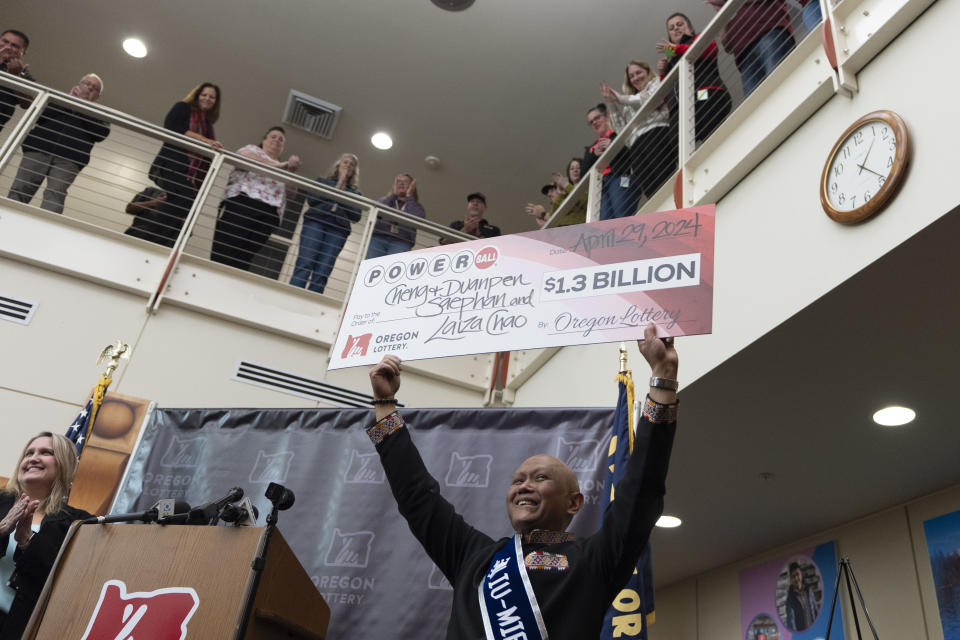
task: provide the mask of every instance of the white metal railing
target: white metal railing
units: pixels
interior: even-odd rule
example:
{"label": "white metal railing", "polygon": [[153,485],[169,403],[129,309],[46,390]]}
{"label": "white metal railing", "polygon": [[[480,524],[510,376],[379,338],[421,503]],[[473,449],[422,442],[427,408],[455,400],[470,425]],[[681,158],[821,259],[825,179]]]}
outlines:
{"label": "white metal railing", "polygon": [[[0,72],[0,86],[16,91],[32,102],[8,124],[0,146],[0,194],[7,196],[19,177],[29,174],[48,179],[29,200],[45,206],[42,199],[50,177],[26,169],[21,151],[25,138],[36,132],[54,135],[44,110],[71,111],[92,120],[109,123],[111,130],[106,139],[93,145],[90,163],[84,166],[68,188],[64,215],[128,237],[139,215],[155,214],[150,231],[127,239],[132,243],[150,242],[168,247],[167,265],[147,305],[152,312],[163,302],[167,281],[185,255],[211,260],[215,234],[222,245],[234,243],[220,212],[229,175],[234,170],[249,170],[286,184],[288,198],[282,221],[271,227],[243,269],[288,287],[301,249],[305,199],[312,196],[339,209],[359,213],[360,220],[348,224],[347,238],[327,273],[323,296],[329,303],[343,307],[360,261],[366,256],[377,220],[385,220],[416,233],[412,249],[438,245],[440,240],[456,242],[473,238],[443,225],[390,208],[369,198],[335,189],[292,173],[268,167],[231,151],[218,151],[187,137],[125,114]],[[153,161],[163,143],[174,145],[181,156],[191,155],[207,164],[193,192],[182,198],[167,190],[166,200],[157,204],[145,188],[161,189],[148,178]],[[182,161],[172,173],[183,183],[188,176],[189,164]],[[77,142],[80,133],[68,129],[61,133],[69,142]],[[131,202],[140,213],[132,218],[125,211]],[[241,217],[239,227],[247,231],[254,225]],[[143,207],[143,202],[154,203],[153,208]]]}

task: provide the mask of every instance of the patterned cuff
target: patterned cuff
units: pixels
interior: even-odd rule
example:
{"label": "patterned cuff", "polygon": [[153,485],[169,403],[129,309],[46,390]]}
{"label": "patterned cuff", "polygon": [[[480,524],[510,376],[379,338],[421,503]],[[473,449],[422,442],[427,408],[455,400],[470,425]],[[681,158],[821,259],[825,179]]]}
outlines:
{"label": "patterned cuff", "polygon": [[650,423],[668,423],[677,421],[677,416],[679,403],[677,402],[668,405],[659,403],[651,399],[648,394],[643,405],[642,414]]}
{"label": "patterned cuff", "polygon": [[385,438],[405,425],[405,423],[398,411],[394,411],[370,427],[366,428],[366,433],[374,445],[379,445]]}

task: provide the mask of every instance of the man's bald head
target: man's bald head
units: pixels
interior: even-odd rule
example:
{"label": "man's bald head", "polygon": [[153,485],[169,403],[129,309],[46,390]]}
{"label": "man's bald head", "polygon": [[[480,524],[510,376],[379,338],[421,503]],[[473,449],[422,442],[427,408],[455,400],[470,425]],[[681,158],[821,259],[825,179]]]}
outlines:
{"label": "man's bald head", "polygon": [[513,528],[520,533],[527,533],[535,529],[564,531],[583,504],[583,497],[580,492],[578,478],[565,463],[551,455],[541,454],[526,459],[515,472],[507,496],[507,511]]}

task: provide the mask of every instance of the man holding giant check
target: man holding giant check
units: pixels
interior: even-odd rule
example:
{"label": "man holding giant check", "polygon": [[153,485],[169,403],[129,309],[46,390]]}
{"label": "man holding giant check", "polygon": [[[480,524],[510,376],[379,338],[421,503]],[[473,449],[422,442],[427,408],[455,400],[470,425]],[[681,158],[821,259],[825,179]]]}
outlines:
{"label": "man holding giant check", "polygon": [[638,429],[638,438],[647,438],[644,455],[633,455],[599,530],[587,538],[577,538],[565,530],[583,503],[576,476],[563,462],[549,455],[537,455],[522,462],[512,477],[506,496],[507,515],[516,534],[496,541],[467,523],[440,494],[438,483],[428,472],[395,405],[402,369],[400,360],[390,354],[370,370],[377,422],[366,431],[375,445],[400,512],[423,548],[453,586],[453,603],[446,635],[447,640],[581,640],[597,638],[610,604],[630,576],[662,510],[666,475],[676,424],[677,355],[672,338],[658,339],[655,326],[649,323],[639,347],[653,374]]}

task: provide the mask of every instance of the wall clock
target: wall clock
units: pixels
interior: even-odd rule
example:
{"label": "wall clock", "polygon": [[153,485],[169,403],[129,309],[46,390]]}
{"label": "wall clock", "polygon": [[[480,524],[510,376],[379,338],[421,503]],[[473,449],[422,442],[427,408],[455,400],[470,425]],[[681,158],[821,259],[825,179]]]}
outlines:
{"label": "wall clock", "polygon": [[863,221],[881,210],[895,194],[905,177],[909,154],[909,134],[904,120],[893,111],[881,110],[864,115],[849,126],[836,142],[828,156],[821,175],[820,196],[822,207],[831,219],[844,224],[853,224]]}

